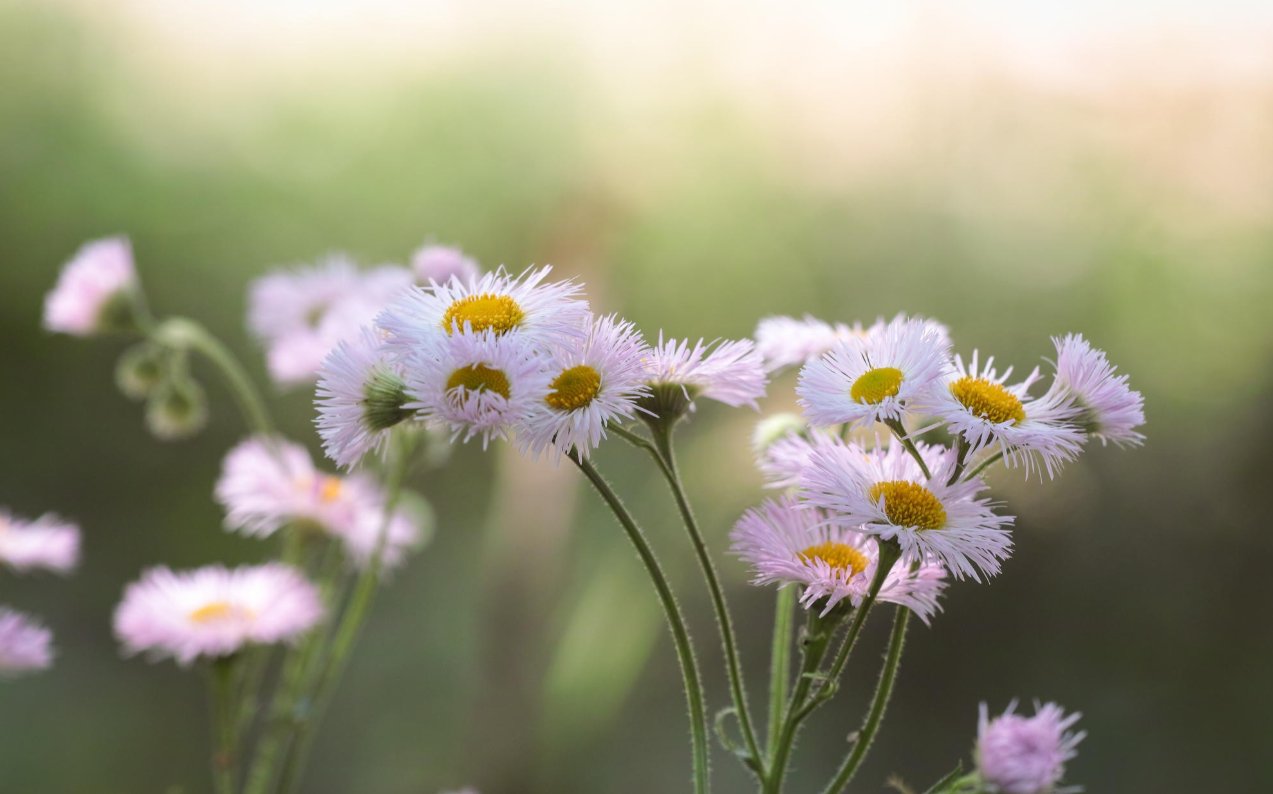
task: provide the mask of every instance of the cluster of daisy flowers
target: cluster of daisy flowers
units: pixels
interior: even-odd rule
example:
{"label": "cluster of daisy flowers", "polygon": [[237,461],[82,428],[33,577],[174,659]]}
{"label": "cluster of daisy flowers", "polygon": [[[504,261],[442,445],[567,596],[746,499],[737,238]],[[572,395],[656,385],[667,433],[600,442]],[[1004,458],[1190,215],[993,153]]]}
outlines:
{"label": "cluster of daisy flowers", "polygon": [[[77,526],[50,513],[33,520],[24,520],[0,508],[0,567],[21,574],[42,570],[64,575],[73,571],[78,564],[80,552],[80,532]],[[12,677],[49,668],[53,659],[52,632],[34,616],[0,605],[0,677]]]}

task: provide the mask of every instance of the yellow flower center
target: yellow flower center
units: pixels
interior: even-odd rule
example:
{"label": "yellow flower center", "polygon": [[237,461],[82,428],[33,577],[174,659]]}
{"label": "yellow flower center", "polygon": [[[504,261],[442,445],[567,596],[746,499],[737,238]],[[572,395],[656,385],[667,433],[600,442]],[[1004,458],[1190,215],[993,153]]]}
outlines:
{"label": "yellow flower center", "polygon": [[501,335],[517,327],[525,317],[524,312],[517,302],[509,296],[489,293],[468,296],[454,301],[446,310],[442,318],[441,325],[448,333],[452,333],[457,326],[462,330],[467,323],[474,332],[489,330]]}
{"label": "yellow flower center", "polygon": [[891,523],[898,526],[926,529],[938,529],[944,526],[947,518],[945,509],[939,499],[924,486],[908,481],[899,480],[882,482],[872,485],[869,491],[869,497],[873,503],[878,503],[883,496],[886,516]]}
{"label": "yellow flower center", "polygon": [[545,402],[554,409],[565,412],[577,410],[587,406],[595,399],[601,389],[601,376],[595,369],[586,365],[580,365],[563,370],[550,384],[551,391],[545,398]]}
{"label": "yellow flower center", "polygon": [[903,379],[903,374],[901,370],[891,367],[881,367],[869,370],[855,380],[850,389],[850,396],[856,403],[873,404],[878,404],[888,397],[897,396]]}
{"label": "yellow flower center", "polygon": [[189,615],[189,619],[196,623],[204,624],[222,620],[239,615],[250,617],[251,611],[224,601],[214,601],[192,611]]}
{"label": "yellow flower center", "polygon": [[343,488],[343,482],[340,477],[332,476],[326,476],[321,479],[321,483],[319,489],[319,500],[325,504],[331,504],[340,498]]}
{"label": "yellow flower center", "polygon": [[503,371],[480,364],[475,364],[455,370],[448,379],[446,386],[447,392],[460,387],[473,392],[488,390],[498,394],[506,399],[510,398],[510,388],[508,378]]}
{"label": "yellow flower center", "polygon": [[861,551],[847,544],[833,541],[828,541],[805,548],[798,556],[805,561],[820,560],[828,564],[831,568],[844,571],[851,577],[859,574],[866,570],[869,564],[869,560]]}
{"label": "yellow flower center", "polygon": [[983,378],[964,376],[952,383],[949,388],[953,396],[972,413],[991,422],[998,424],[1011,420],[1015,423],[1023,422],[1026,417],[1022,402],[1002,385]]}

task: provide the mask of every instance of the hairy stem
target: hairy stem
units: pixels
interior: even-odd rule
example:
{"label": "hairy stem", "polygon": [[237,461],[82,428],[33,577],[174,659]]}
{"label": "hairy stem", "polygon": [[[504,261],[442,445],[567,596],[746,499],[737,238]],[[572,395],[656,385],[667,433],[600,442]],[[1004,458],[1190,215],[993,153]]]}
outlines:
{"label": "hairy stem", "polygon": [[790,662],[792,639],[791,635],[795,602],[795,586],[788,586],[778,590],[775,609],[773,638],[771,650],[768,711],[768,728],[766,740],[766,746],[771,753],[776,744],[781,728],[782,709],[788,693],[790,674]]}
{"label": "hairy stem", "polygon": [[206,358],[220,374],[233,395],[247,424],[252,432],[269,436],[273,431],[273,424],[263,399],[245,370],[230,350],[201,325],[187,318],[171,318],[154,327],[151,336],[158,343],[172,348],[193,350]]}
{"label": "hairy stem", "polygon": [[901,442],[906,450],[915,460],[926,479],[931,479],[932,476],[925,461],[907,432],[903,424],[898,420],[894,419],[884,420],[884,424],[890,428],[894,434]]}
{"label": "hairy stem", "polygon": [[771,748],[771,757],[767,775],[763,783],[762,791],[766,794],[779,794],[799,724],[793,717],[803,708],[833,634],[843,616],[837,611],[824,618],[814,609],[810,609],[805,627],[801,636],[802,664],[798,674],[795,686],[787,703],[776,743]]}

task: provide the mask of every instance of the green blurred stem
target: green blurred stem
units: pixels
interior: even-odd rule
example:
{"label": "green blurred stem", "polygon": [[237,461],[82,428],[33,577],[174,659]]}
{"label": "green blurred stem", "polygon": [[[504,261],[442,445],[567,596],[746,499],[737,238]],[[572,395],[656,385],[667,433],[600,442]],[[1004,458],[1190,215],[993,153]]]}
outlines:
{"label": "green blurred stem", "polygon": [[884,420],[884,424],[890,428],[898,439],[901,441],[905,449],[912,455],[926,479],[931,479],[932,476],[923,458],[901,422],[895,419]]}
{"label": "green blurred stem", "polygon": [[900,664],[910,614],[910,610],[901,606],[897,606],[885,660],[868,713],[856,739],[853,749],[831,783],[824,789],[823,794],[839,794],[850,782],[867,754],[881,723],[893,689]]}
{"label": "green blurred stem", "polygon": [[569,456],[591,483],[616,517],[636,549],[654,585],[670,627],[683,676],[690,715],[693,756],[694,792],[704,794],[708,791],[708,758],[707,727],[702,685],[686,623],[669,583],[644,535],[613,489],[591,463],[573,450]]}
{"label": "green blurred stem", "polygon": [[216,658],[211,662],[210,683],[213,729],[215,749],[212,761],[214,782],[217,794],[235,794],[238,768],[238,722],[236,688],[237,656]]}
{"label": "green blurred stem", "polygon": [[218,371],[233,395],[247,424],[252,432],[264,435],[273,434],[273,424],[260,394],[242,366],[227,347],[197,322],[187,318],[176,317],[168,319],[153,327],[149,334],[153,341],[170,348],[194,351],[204,356]]}
{"label": "green blurred stem", "polygon": [[971,480],[981,473],[990,466],[1002,459],[1004,453],[1000,451],[979,465],[966,476],[964,480]]}
{"label": "green blurred stem", "polygon": [[772,752],[777,742],[781,727],[782,708],[788,694],[792,637],[791,636],[795,603],[795,590],[794,586],[780,588],[777,593],[770,663],[770,671],[768,713],[768,728],[765,746]]}
{"label": "green blurred stem", "polygon": [[771,748],[772,754],[766,777],[762,782],[762,791],[766,794],[779,794],[799,723],[793,718],[804,705],[832,636],[843,616],[835,610],[824,618],[814,609],[810,609],[801,639],[802,655],[802,665],[797,677],[795,688],[787,702],[777,740]]}

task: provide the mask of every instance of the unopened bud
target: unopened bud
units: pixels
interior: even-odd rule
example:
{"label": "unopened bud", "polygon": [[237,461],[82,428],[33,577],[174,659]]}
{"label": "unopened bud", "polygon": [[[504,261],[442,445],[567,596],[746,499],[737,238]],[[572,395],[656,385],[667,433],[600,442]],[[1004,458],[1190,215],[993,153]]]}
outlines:
{"label": "unopened bud", "polygon": [[127,349],[119,359],[115,373],[116,383],[121,392],[131,399],[141,400],[151,395],[164,379],[166,375],[166,361],[164,351],[157,346],[149,343],[144,343]]}
{"label": "unopened bud", "polygon": [[183,377],[165,380],[151,393],[146,412],[146,423],[150,431],[160,440],[178,440],[194,436],[205,426],[208,416],[207,400],[203,390],[195,381]]}

